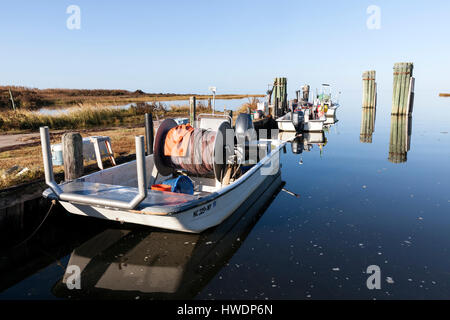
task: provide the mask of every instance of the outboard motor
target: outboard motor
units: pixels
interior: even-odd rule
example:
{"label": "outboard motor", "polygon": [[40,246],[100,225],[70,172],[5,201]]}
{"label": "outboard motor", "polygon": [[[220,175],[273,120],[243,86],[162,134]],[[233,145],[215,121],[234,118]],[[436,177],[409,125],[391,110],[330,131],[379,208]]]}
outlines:
{"label": "outboard motor", "polygon": [[293,124],[298,131],[303,130],[304,124],[304,115],[303,111],[299,110],[298,111],[294,111],[292,114],[292,120]]}
{"label": "outboard motor", "polygon": [[304,122],[309,122],[311,113],[311,109],[307,108],[309,109],[305,109],[304,114]]}
{"label": "outboard motor", "polygon": [[235,124],[235,131],[237,143],[236,148],[237,161],[241,164],[255,164],[270,151],[270,143],[259,143],[257,139],[257,133],[254,128],[252,120],[250,115],[245,113],[241,113],[238,117]]}
{"label": "outboard motor", "polygon": [[252,119],[250,114],[242,113],[240,113],[236,121],[235,126],[235,131],[238,145],[239,144],[245,144],[245,141],[252,141],[257,139],[257,135],[253,125]]}
{"label": "outboard motor", "polygon": [[303,135],[299,136],[296,136],[291,142],[291,149],[293,154],[300,154],[303,152],[304,142]]}

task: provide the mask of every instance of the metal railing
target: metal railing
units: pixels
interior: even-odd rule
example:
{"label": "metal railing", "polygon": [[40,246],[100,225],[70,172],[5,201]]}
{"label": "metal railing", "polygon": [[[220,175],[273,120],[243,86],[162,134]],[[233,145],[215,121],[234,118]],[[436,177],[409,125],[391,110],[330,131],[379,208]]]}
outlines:
{"label": "metal railing", "polygon": [[64,192],[59,185],[55,182],[54,177],[50,142],[49,127],[41,127],[40,130],[41,142],[46,183],[52,190],[59,200],[65,201],[69,201],[83,204],[94,205],[130,210],[135,208],[146,198],[147,194],[145,155],[144,136],[135,136],[136,154],[136,162],[138,186],[138,194],[129,202],[102,198],[90,195],[83,195],[74,193]]}

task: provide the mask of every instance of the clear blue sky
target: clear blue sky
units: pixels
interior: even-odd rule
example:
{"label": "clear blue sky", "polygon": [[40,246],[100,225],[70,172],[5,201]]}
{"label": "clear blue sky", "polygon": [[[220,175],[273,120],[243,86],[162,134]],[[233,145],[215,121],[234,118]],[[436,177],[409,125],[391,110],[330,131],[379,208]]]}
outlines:
{"label": "clear blue sky", "polygon": [[[377,69],[379,82],[388,87],[392,85],[392,67],[395,62],[414,61],[417,85],[424,90],[449,91],[450,1],[417,1],[413,0],[365,1],[281,1],[251,0],[203,1],[190,0],[176,1],[88,1],[84,0],[24,1],[2,1],[0,16],[1,60],[0,85],[20,85],[42,88],[119,88],[152,92],[200,93],[207,92],[210,85],[216,85],[219,93],[263,93],[276,76],[287,76],[291,95],[296,87],[308,82],[315,87],[327,81],[344,91],[359,90],[362,70]],[[73,3],[81,8],[81,30],[66,29],[66,8]],[[381,10],[381,30],[369,30],[365,24],[369,16],[366,12],[369,5],[378,5]]]}

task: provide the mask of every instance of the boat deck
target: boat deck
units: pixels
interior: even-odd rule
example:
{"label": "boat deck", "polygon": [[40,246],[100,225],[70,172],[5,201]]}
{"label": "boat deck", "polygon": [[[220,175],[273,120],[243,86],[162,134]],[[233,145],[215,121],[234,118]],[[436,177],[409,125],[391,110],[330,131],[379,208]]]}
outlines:
{"label": "boat deck", "polygon": [[[63,192],[77,194],[91,197],[128,202],[132,200],[138,193],[138,189],[133,187],[98,183],[77,181],[73,181],[60,185]],[[160,208],[175,207],[200,198],[198,195],[191,195],[179,193],[165,192],[152,190],[148,190],[148,195],[138,206],[135,210],[143,210],[150,207],[153,210]],[[48,196],[53,199],[54,195],[49,193]]]}

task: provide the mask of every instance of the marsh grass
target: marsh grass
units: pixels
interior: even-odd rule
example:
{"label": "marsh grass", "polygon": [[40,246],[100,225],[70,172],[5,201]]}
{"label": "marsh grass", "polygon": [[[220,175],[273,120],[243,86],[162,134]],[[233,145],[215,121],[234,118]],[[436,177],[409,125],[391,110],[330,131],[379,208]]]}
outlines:
{"label": "marsh grass", "polygon": [[[50,115],[42,114],[36,112],[24,110],[8,111],[0,112],[0,131],[36,131],[42,126],[47,126],[53,130],[62,129],[78,129],[109,126],[132,125],[143,123],[145,113],[152,113],[155,120],[156,119],[175,116],[189,116],[189,105],[183,105],[179,106],[175,105],[170,106],[161,102],[155,102],[153,103],[138,103],[126,109],[122,109],[117,107],[108,107],[101,104],[89,105],[91,104],[78,104],[78,106],[70,108],[69,112]],[[202,103],[197,103],[197,113],[210,112],[210,109]]]}
{"label": "marsh grass", "polygon": [[[0,189],[44,178],[41,145],[34,145],[32,146],[25,146],[17,149],[0,152]],[[135,135],[144,135],[144,128],[121,128],[117,129],[109,129],[101,131],[90,129],[80,131],[83,137],[95,135],[104,135],[111,137],[111,143],[115,157],[127,156],[135,153]],[[22,168],[28,168],[29,171],[19,176],[15,174],[2,178],[3,172],[15,165],[17,165]],[[51,133],[51,144],[61,143],[63,131],[58,133]],[[63,166],[54,166],[54,170],[55,174],[63,172]],[[95,159],[94,161],[85,161],[85,166],[96,163]],[[110,162],[105,159],[104,163],[105,167],[110,166]]]}
{"label": "marsh grass", "polygon": [[[160,101],[188,100],[190,96],[195,96],[199,99],[207,99],[213,97],[210,95],[184,94],[166,93],[146,93],[141,90],[132,91],[122,90],[92,89],[42,89],[14,86],[0,86],[0,110],[11,110],[12,106],[9,93],[10,88],[15,102],[16,108],[34,110],[43,107],[53,106],[66,107],[76,105],[80,103],[89,104],[97,104],[101,103],[105,104],[116,105],[141,102]],[[253,96],[263,96],[261,95],[248,95],[226,94],[216,95],[216,99],[238,99]]]}
{"label": "marsh grass", "polygon": [[[115,157],[128,156],[135,153],[134,136],[144,134],[144,113],[153,112],[154,120],[172,117],[189,116],[189,105],[175,105],[169,106],[160,102],[150,103],[140,103],[127,109],[109,108],[96,105],[90,105],[80,104],[69,113],[53,115],[44,115],[29,111],[0,112],[0,130],[6,131],[11,130],[34,131],[38,130],[40,126],[49,126],[50,130],[63,129],[57,132],[51,132],[51,144],[60,143],[64,129],[72,130],[77,129],[84,137],[94,135],[104,135],[110,137]],[[41,145],[35,145],[31,146],[21,146],[11,150],[0,152],[0,189],[43,178]],[[28,168],[28,172],[20,176],[12,175],[5,179],[1,178],[2,173],[15,165]],[[197,105],[197,114],[212,112],[204,103],[200,102]],[[63,171],[63,166],[54,166],[54,172],[59,173]],[[104,125],[115,126],[121,128],[98,128]],[[257,101],[249,100],[250,107],[255,106]],[[246,110],[248,104],[240,108]],[[110,162],[106,161],[104,165],[108,166]],[[132,124],[131,128],[123,126]]]}
{"label": "marsh grass", "polygon": [[243,104],[237,111],[237,114],[242,113],[247,113],[247,108],[250,108],[251,111],[253,111],[257,110],[257,104],[261,101],[255,97],[251,97],[253,98],[248,98],[248,102]]}
{"label": "marsh grass", "polygon": [[150,112],[160,117],[165,115],[167,111],[166,107],[161,103],[148,104],[146,103],[139,103],[127,109],[114,108],[95,105],[87,105],[79,104],[77,107],[71,108],[70,112],[51,115],[40,114],[36,112],[20,110],[0,112],[0,131],[7,131],[15,130],[26,131],[36,131],[42,126],[47,126],[53,130],[58,129],[73,129],[99,127],[110,125],[119,125],[135,123],[143,119],[144,114]]}

